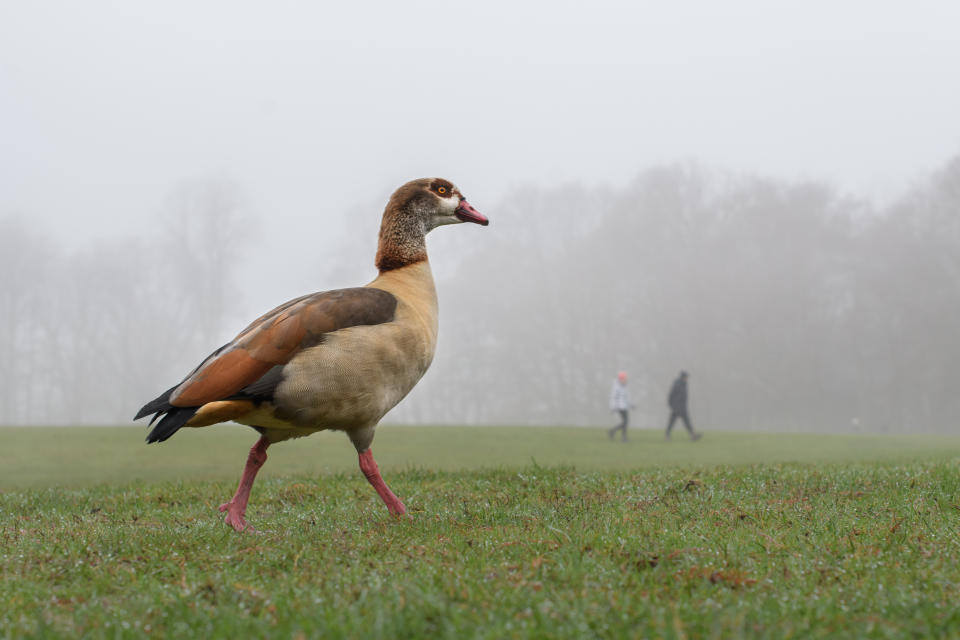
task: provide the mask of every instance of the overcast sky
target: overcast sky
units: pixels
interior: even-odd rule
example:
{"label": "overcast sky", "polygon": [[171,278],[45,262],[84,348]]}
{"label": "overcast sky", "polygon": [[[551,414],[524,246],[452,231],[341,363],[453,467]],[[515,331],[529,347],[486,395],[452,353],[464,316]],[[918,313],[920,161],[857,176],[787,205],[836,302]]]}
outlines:
{"label": "overcast sky", "polygon": [[70,244],[153,229],[166,197],[182,183],[212,178],[235,183],[249,211],[266,223],[263,255],[279,250],[321,251],[352,206],[375,202],[377,217],[388,193],[405,180],[431,174],[450,178],[497,224],[497,212],[490,209],[512,184],[580,180],[590,184],[623,182],[652,164],[695,158],[720,167],[782,176],[825,179],[860,195],[885,197],[960,151],[960,4],[953,2],[804,1],[648,2],[255,2],[1,2],[0,7],[0,213],[29,216]]}

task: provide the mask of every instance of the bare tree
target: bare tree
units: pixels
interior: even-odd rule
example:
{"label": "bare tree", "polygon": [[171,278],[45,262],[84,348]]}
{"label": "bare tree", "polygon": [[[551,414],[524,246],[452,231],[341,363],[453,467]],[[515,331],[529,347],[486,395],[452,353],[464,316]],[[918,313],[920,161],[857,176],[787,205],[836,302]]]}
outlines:
{"label": "bare tree", "polygon": [[159,268],[169,274],[169,286],[156,302],[175,318],[174,326],[191,328],[189,333],[199,348],[223,338],[224,324],[230,314],[240,308],[240,291],[235,280],[235,267],[245,243],[250,237],[250,223],[241,217],[237,190],[227,182],[201,181],[184,185],[172,194],[162,215],[163,231],[154,256]]}
{"label": "bare tree", "polygon": [[46,409],[54,395],[40,381],[48,381],[58,364],[54,353],[45,346],[55,338],[59,322],[54,313],[52,303],[57,293],[54,278],[59,256],[56,247],[21,218],[0,217],[0,271],[3,281],[0,291],[0,412],[0,424],[14,424],[50,420],[50,414]]}

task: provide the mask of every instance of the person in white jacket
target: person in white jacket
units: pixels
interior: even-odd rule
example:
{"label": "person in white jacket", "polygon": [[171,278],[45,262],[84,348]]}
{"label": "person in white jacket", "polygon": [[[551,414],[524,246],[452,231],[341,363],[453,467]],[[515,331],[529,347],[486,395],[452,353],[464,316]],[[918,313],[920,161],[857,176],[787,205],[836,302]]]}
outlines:
{"label": "person in white jacket", "polygon": [[627,373],[622,371],[617,374],[617,378],[614,381],[610,397],[610,411],[619,413],[621,422],[608,431],[608,437],[612,440],[617,431],[622,431],[622,441],[627,441],[627,429],[629,418],[629,411],[633,406],[630,402],[629,395],[626,387],[627,383]]}

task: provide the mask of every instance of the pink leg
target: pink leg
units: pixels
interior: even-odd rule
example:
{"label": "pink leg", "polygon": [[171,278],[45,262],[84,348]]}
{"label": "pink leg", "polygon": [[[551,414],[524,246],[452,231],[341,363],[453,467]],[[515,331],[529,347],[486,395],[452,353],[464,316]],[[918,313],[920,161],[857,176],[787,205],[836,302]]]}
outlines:
{"label": "pink leg", "polygon": [[230,502],[220,505],[219,511],[226,512],[225,522],[230,525],[238,532],[245,530],[248,526],[244,517],[251,489],[256,475],[267,459],[266,451],[270,443],[264,435],[257,442],[251,449],[237,490]]}
{"label": "pink leg", "polygon": [[368,481],[373,487],[386,505],[391,514],[398,516],[403,515],[406,511],[404,504],[394,495],[384,482],[381,476],[377,465],[373,457],[372,449],[367,449],[359,454],[359,462],[360,468]]}

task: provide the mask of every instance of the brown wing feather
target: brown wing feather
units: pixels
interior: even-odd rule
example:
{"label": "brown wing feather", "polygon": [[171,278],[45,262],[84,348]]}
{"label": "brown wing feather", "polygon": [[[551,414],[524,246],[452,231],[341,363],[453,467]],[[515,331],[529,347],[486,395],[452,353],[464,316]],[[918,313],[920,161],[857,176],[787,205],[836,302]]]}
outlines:
{"label": "brown wing feather", "polygon": [[396,298],[388,292],[371,288],[352,288],[319,293],[292,300],[266,314],[245,329],[216,355],[204,363],[181,383],[171,394],[169,404],[178,407],[192,407],[227,398],[256,381],[274,366],[286,363],[302,350],[322,342],[324,334],[352,326],[379,324],[393,320],[397,304]]}

